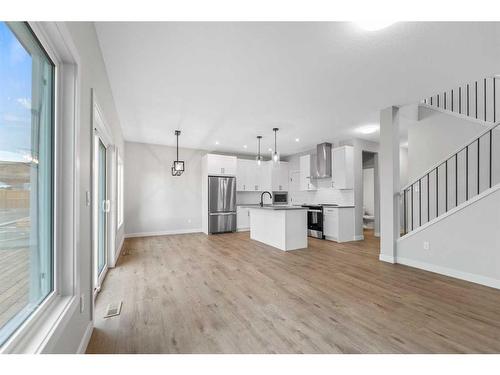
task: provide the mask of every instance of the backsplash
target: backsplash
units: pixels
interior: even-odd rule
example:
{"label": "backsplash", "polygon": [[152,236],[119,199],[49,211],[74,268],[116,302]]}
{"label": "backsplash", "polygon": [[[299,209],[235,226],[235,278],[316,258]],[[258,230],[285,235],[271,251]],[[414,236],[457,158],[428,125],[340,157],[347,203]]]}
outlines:
{"label": "backsplash", "polygon": [[319,188],[315,191],[293,191],[289,192],[289,200],[291,204],[329,204],[350,205],[354,205],[354,190],[338,190],[330,188]]}
{"label": "backsplash", "polygon": [[[304,203],[307,204],[327,204],[354,205],[354,190],[337,190],[330,187],[320,187],[315,191],[289,191],[289,203],[299,205]],[[260,192],[237,192],[236,204],[240,205],[243,204],[256,204],[260,202]],[[272,202],[266,194],[264,198],[264,204],[271,204]]]}

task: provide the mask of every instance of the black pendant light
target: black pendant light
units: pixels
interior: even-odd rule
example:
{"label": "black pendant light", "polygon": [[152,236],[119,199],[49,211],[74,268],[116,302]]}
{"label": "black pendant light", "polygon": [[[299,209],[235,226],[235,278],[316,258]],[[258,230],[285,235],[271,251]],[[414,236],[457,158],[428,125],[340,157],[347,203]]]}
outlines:
{"label": "black pendant light", "polygon": [[258,135],[260,136],[257,136],[258,142],[258,153],[256,159],[257,165],[259,165],[260,166],[263,160],[263,157],[261,155],[261,142],[262,136]]}
{"label": "black pendant light", "polygon": [[184,171],[184,161],[180,161],[179,158],[179,135],[181,134],[181,130],[175,130],[175,134],[177,138],[176,155],[177,155],[176,159],[173,163],[172,172],[172,176],[181,176]]}
{"label": "black pendant light", "polygon": [[274,135],[275,139],[274,151],[272,155],[272,159],[274,164],[279,164],[280,160],[280,158],[279,154],[277,150],[277,131],[280,129],[278,128],[273,128]]}

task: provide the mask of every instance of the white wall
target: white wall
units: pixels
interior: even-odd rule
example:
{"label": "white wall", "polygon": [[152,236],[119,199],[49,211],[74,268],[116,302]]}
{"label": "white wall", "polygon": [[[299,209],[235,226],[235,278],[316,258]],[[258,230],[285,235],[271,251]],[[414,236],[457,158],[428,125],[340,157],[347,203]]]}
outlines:
{"label": "white wall", "polygon": [[[397,241],[397,262],[467,280],[495,287],[500,289],[500,253],[499,249],[500,239],[500,209],[500,188],[483,194],[482,198],[447,216],[423,229]],[[424,241],[429,242],[429,251],[423,248]]]}
{"label": "white wall", "polygon": [[399,159],[400,165],[400,187],[402,188],[406,186],[409,182],[408,177],[408,148],[404,147],[400,147]]}
{"label": "white wall", "polygon": [[375,207],[375,203],[374,186],[375,182],[374,177],[374,168],[363,168],[363,201],[364,211],[369,215],[374,215]]}
{"label": "white wall", "polygon": [[[85,303],[85,308],[83,312],[75,311],[60,335],[54,335],[47,345],[55,353],[76,353],[86,330],[91,320],[91,256],[91,208],[85,205],[85,193],[91,190],[91,143],[92,139],[91,118],[91,88],[95,89],[99,99],[99,103],[112,133],[117,148],[123,151],[123,139],[119,121],[98,42],[93,23],[89,22],[70,22],[66,24],[81,60],[80,72],[81,86],[79,91],[80,119],[79,150],[80,186],[80,223],[78,237],[80,264],[78,265],[80,277],[79,283]],[[119,230],[116,240],[118,246],[123,236],[123,230]]]}
{"label": "white wall", "polygon": [[433,167],[437,163],[443,160],[477,135],[486,129],[486,126],[482,123],[421,106],[419,109],[419,121],[415,122],[404,118],[399,119],[402,122],[408,122],[408,183],[422,176],[428,169]]}
{"label": "white wall", "polygon": [[125,232],[126,236],[160,233],[194,232],[201,231],[201,158],[207,151],[180,148],[179,153],[179,158],[185,161],[185,172],[179,177],[172,177],[171,172],[172,161],[176,159],[176,151],[175,147],[129,142],[125,143],[125,160],[124,164],[125,172]]}

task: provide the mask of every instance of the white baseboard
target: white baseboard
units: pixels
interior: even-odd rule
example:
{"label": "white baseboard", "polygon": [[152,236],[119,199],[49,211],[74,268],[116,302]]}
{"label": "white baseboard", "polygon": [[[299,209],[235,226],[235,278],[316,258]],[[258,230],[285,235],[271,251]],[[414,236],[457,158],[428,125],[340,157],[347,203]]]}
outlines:
{"label": "white baseboard", "polygon": [[241,232],[250,231],[250,228],[241,228],[237,229],[237,232]]}
{"label": "white baseboard", "polygon": [[359,241],[364,240],[364,235],[355,235],[353,240],[355,241]]}
{"label": "white baseboard", "polygon": [[143,237],[154,236],[172,235],[177,234],[202,233],[202,229],[200,228],[197,228],[193,229],[185,229],[169,230],[165,231],[147,232],[125,234],[125,238]]}
{"label": "white baseboard", "polygon": [[395,257],[390,255],[380,254],[379,256],[379,260],[382,261],[395,264]]}
{"label": "white baseboard", "polygon": [[479,284],[498,289],[500,289],[500,279],[495,279],[475,274],[473,274],[453,269],[429,263],[406,258],[397,257],[396,259],[397,263],[424,270],[448,276],[467,281]]}
{"label": "white baseboard", "polygon": [[89,322],[86,329],[79,346],[78,349],[77,354],[85,354],[85,352],[89,343],[93,330],[93,322]]}

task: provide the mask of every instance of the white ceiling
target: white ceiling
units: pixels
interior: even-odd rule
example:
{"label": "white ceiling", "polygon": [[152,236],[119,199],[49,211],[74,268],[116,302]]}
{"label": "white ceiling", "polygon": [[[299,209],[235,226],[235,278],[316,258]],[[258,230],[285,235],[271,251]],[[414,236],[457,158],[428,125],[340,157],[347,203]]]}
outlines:
{"label": "white ceiling", "polygon": [[129,141],[170,145],[175,145],[174,129],[182,129],[180,144],[184,147],[237,153],[256,152],[256,135],[263,135],[263,151],[273,144],[272,127],[279,127],[278,149],[284,155],[306,150],[323,141],[356,136],[367,139],[376,139],[378,135],[362,136],[354,131],[360,125],[378,121],[379,109],[392,105],[408,104],[455,85],[495,73],[500,62],[500,23],[398,23],[377,32],[364,31],[352,23],[273,22],[269,23],[191,23],[97,22],[96,28],[125,139]]}

